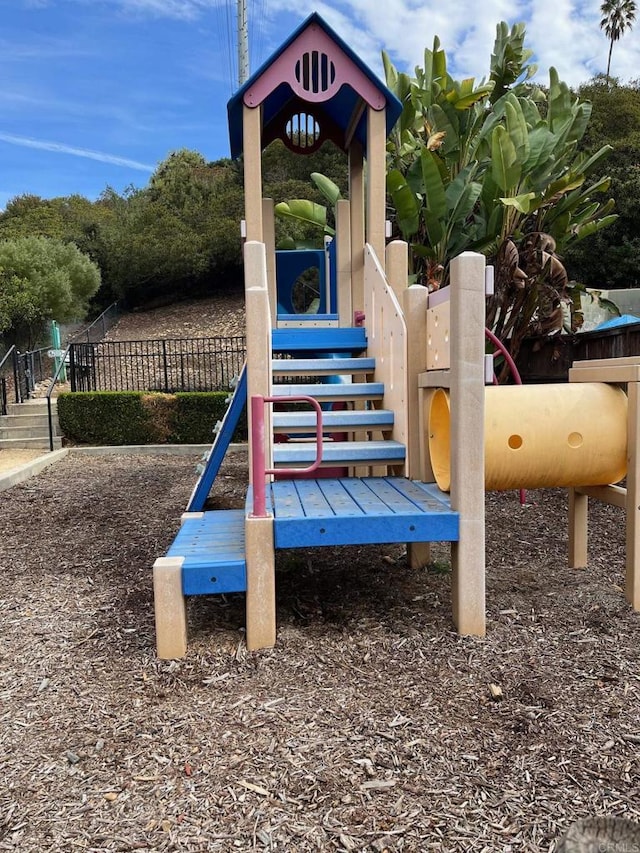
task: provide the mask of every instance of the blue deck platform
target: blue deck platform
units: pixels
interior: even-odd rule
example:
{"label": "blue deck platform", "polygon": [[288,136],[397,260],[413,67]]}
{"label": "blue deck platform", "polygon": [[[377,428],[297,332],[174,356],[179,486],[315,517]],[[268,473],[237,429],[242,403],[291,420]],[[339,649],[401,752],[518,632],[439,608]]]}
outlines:
{"label": "blue deck platform", "polygon": [[[267,500],[274,515],[275,549],[307,547],[407,542],[457,541],[459,534],[459,515],[450,508],[449,497],[433,484],[425,484],[399,477],[370,477],[308,480],[283,480],[272,483],[267,490]],[[245,533],[244,529],[245,513],[250,512],[252,495],[248,489],[246,510],[213,510],[187,517],[168,552],[167,557],[182,557],[182,583],[184,596],[246,591]]]}

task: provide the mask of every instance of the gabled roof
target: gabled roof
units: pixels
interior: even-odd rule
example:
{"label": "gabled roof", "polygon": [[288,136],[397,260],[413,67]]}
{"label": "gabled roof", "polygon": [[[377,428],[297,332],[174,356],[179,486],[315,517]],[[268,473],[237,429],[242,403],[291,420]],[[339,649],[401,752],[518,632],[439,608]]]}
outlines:
{"label": "gabled roof", "polygon": [[236,158],[243,152],[242,119],[243,105],[263,108],[263,147],[276,138],[283,138],[286,126],[299,114],[311,115],[316,121],[322,136],[319,143],[330,137],[340,147],[346,150],[352,138],[358,139],[366,150],[366,106],[379,110],[386,108],[387,134],[391,131],[402,110],[402,105],[396,97],[317,13],[313,13],[297,28],[281,46],[247,81],[228,102],[228,110],[231,156]]}

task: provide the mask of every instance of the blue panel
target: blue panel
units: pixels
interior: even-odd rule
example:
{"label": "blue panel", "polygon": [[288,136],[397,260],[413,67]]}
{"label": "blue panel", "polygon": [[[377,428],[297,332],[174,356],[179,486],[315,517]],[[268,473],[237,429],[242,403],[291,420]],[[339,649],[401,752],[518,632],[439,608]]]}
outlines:
{"label": "blue panel", "polygon": [[226,592],[240,592],[246,590],[246,577],[244,516],[244,510],[219,510],[206,512],[200,517],[185,519],[166,556],[183,557],[182,574],[183,595],[215,594]]}
{"label": "blue panel", "polygon": [[183,565],[182,574],[182,590],[184,595],[193,595],[216,594],[246,591],[246,565],[244,560],[233,563],[219,563],[212,567]]}
{"label": "blue panel", "polygon": [[[326,273],[325,254],[324,250],[311,250],[302,249],[298,250],[275,251],[276,268],[277,313],[279,318],[283,315],[292,315],[297,318],[316,317],[320,314],[324,315],[327,311],[326,300]],[[300,275],[310,268],[318,270],[319,297],[319,304],[316,312],[307,314],[297,314],[293,304],[293,288]]]}
{"label": "blue panel", "polygon": [[187,506],[187,512],[198,512],[203,510],[207,499],[239,421],[240,416],[247,400],[247,371],[245,362],[236,385],[233,396],[225,414],[219,431],[214,442],[204,469],[193,491]]}
{"label": "blue panel", "polygon": [[369,383],[350,383],[342,385],[314,384],[295,385],[291,384],[273,384],[272,389],[272,395],[284,399],[294,396],[312,396],[319,400],[328,397],[342,397],[348,400],[359,397],[369,399],[376,397],[381,398],[384,394],[384,383],[371,382]]}
{"label": "blue panel", "polygon": [[282,519],[276,518],[274,524],[275,544],[277,548],[287,548],[363,544],[378,544],[400,542],[456,541],[459,536],[459,519],[456,513],[443,513],[430,515],[393,515],[385,519],[383,524],[370,517],[332,517],[324,519],[308,518],[304,520]]}
{"label": "blue panel", "polygon": [[272,333],[272,348],[274,352],[288,352],[292,351],[307,352],[347,352],[356,353],[361,352],[367,348],[366,328],[362,327],[340,327],[338,328],[284,328],[274,329]]}
{"label": "blue panel", "polygon": [[[322,449],[322,463],[353,464],[366,461],[373,464],[392,459],[394,463],[404,460],[407,451],[403,444],[393,441],[346,441],[344,442],[324,442]],[[316,443],[291,443],[274,444],[273,455],[275,464],[279,466],[299,465],[303,463],[310,465],[316,460]],[[413,504],[391,486],[387,486],[385,491],[388,493],[390,500],[407,508],[415,509]]]}

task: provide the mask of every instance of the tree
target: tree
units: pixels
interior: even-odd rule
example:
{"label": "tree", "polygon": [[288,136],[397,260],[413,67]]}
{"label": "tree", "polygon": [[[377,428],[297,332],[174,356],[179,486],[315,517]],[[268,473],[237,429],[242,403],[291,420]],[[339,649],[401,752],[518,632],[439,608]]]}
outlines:
{"label": "tree", "polygon": [[577,96],[592,103],[592,116],[579,148],[589,155],[604,145],[610,145],[613,149],[607,160],[607,170],[611,177],[610,195],[615,201],[615,207],[618,217],[611,227],[599,232],[591,239],[567,246],[564,251],[564,261],[570,276],[590,288],[603,289],[640,287],[640,211],[637,200],[640,195],[640,81],[633,81],[623,85],[614,79],[607,84],[604,73],[579,87]]}
{"label": "tree", "polygon": [[635,20],[636,8],[636,0],[604,0],[600,8],[602,16],[600,24],[610,42],[606,75],[607,84],[609,83],[612,52],[614,43],[620,39],[626,29],[631,29]]}
{"label": "tree", "polygon": [[96,265],[73,245],[49,238],[35,236],[0,241],[0,332],[7,343],[33,346],[45,322],[52,319],[63,321],[84,317],[89,300],[100,286],[100,272]]}

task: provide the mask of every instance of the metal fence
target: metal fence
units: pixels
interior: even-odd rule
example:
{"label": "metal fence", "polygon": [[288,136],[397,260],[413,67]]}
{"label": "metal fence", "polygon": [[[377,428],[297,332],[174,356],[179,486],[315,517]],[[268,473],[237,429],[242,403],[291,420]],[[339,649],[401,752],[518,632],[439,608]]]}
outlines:
{"label": "metal fence", "polygon": [[115,323],[120,315],[118,303],[114,302],[86,328],[75,332],[68,337],[69,342],[79,343],[82,342],[90,343],[102,340],[106,333]]}
{"label": "metal fence", "polygon": [[229,389],[232,379],[239,375],[246,355],[246,341],[244,336],[207,338],[83,343],[74,341],[69,347],[69,372],[72,391],[157,391],[169,393],[180,391],[212,391]]}

